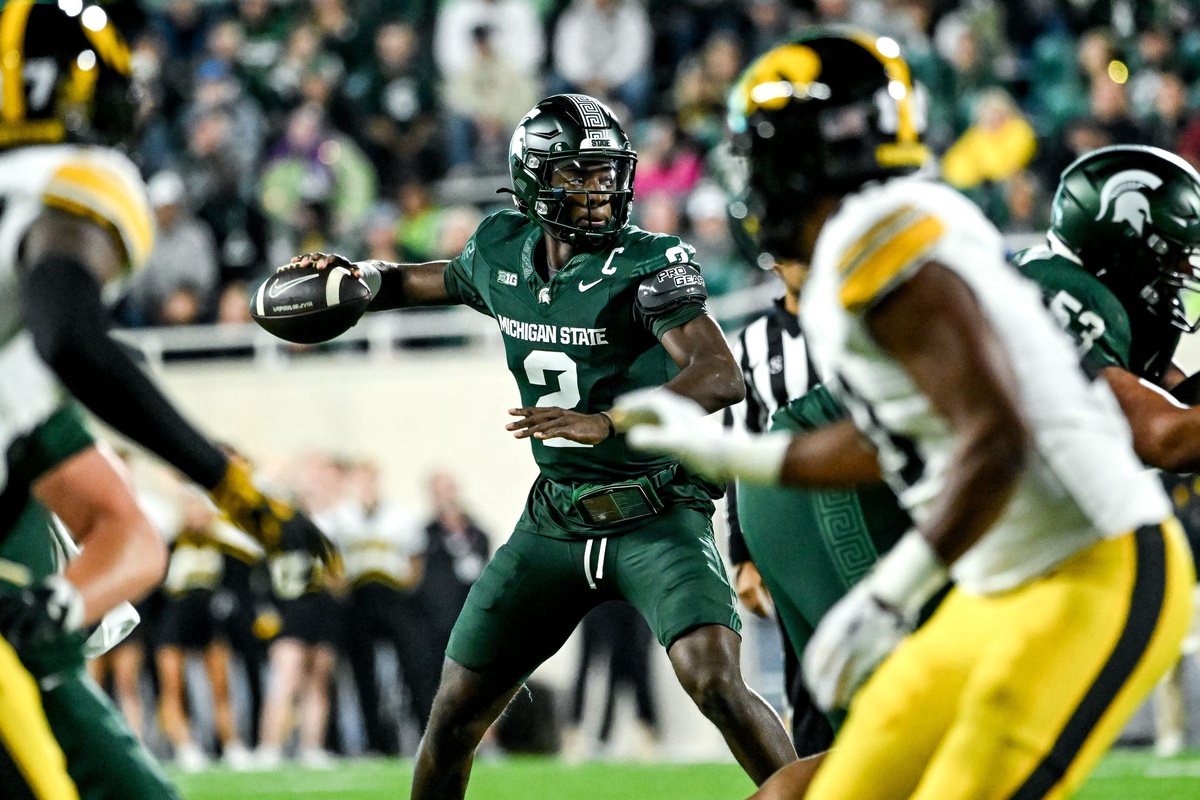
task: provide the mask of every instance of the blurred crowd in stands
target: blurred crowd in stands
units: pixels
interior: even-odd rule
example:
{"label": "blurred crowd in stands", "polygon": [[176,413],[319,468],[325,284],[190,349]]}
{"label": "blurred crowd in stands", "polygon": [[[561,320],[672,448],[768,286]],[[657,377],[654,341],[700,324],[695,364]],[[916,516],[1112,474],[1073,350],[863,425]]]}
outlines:
{"label": "blurred crowd in stands", "polygon": [[420,261],[456,255],[483,214],[508,202],[494,190],[507,184],[507,151],[512,127],[540,96],[559,91],[583,91],[608,101],[624,122],[639,153],[634,220],[643,227],[683,235],[698,247],[712,294],[719,295],[763,279],[740,262],[725,223],[724,195],[712,177],[711,154],[722,138],[725,101],[732,82],[746,62],[805,23],[850,23],[899,40],[923,89],[930,123],[928,137],[949,182],[971,195],[1008,234],[1035,235],[1045,227],[1049,196],[1060,170],[1081,152],[1113,142],[1146,142],[1200,160],[1200,3],[1195,0],[678,0],[667,3],[632,0],[139,0],[141,20],[131,35],[135,67],[153,100],[138,149],[161,229],[157,250],[119,311],[126,326],[246,321],[248,289],[274,266],[303,251],[333,250],[358,258]]}
{"label": "blurred crowd in stands", "polygon": [[[314,573],[309,563],[282,557],[267,561],[254,541],[220,518],[204,495],[141,458],[132,464],[141,504],[168,540],[171,553],[167,576],[161,588],[137,606],[143,620],[127,640],[90,665],[97,680],[111,692],[133,728],[159,754],[192,771],[218,757],[234,769],[275,768],[288,756],[311,768],[327,766],[333,753],[411,753],[428,718],[450,631],[470,588],[490,558],[490,542],[462,505],[454,476],[437,472],[428,481],[430,519],[422,521],[381,494],[379,470],[372,462],[344,460],[317,452],[288,462],[276,482],[338,543],[346,566],[341,576]],[[354,688],[340,698],[345,707],[338,709],[338,684]]]}

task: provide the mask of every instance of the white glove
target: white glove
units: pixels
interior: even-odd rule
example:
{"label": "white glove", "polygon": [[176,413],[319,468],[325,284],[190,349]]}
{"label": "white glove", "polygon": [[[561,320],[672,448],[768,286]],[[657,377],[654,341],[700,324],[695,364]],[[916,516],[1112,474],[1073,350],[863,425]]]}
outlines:
{"label": "white glove", "polygon": [[84,645],[84,656],[88,659],[94,659],[107,652],[126,638],[140,622],[140,616],[132,604],[123,602],[103,616],[100,624],[87,639]]}
{"label": "white glove", "polygon": [[921,608],[948,580],[947,571],[919,531],[912,530],[907,533],[873,570],[824,616],[805,650],[803,664],[805,679],[818,706],[827,711],[848,707],[853,697],[875,670],[914,628]]}
{"label": "white glove", "polygon": [[765,436],[751,436],[715,428],[703,422],[708,415],[698,403],[665,389],[655,388],[630,393],[618,399],[612,413],[617,429],[628,431],[628,442],[634,449],[674,455],[691,470],[717,482],[740,479],[769,484],[777,484],[791,436],[786,434],[769,434]]}

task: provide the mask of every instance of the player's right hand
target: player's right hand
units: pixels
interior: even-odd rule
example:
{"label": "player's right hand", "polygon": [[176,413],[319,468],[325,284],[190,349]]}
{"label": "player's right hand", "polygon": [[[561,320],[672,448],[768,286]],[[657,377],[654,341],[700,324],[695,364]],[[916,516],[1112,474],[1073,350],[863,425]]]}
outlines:
{"label": "player's right hand", "polygon": [[319,270],[341,266],[350,271],[356,278],[361,277],[361,271],[349,259],[337,254],[329,254],[317,252],[300,254],[292,258],[289,263],[278,268],[277,273],[294,268],[311,266]]}
{"label": "player's right hand", "polygon": [[335,573],[341,570],[341,562],[336,547],[307,516],[287,502],[265,494],[254,484],[248,465],[241,459],[235,457],[230,460],[224,479],[209,492],[215,504],[238,526],[255,538],[270,555],[293,552],[305,553]]}
{"label": "player's right hand", "polygon": [[749,560],[737,565],[735,581],[735,589],[739,598],[749,611],[762,618],[767,618],[773,615],[773,603],[770,595],[755,564]]}
{"label": "player's right hand", "polygon": [[875,595],[869,580],[863,580],[825,614],[805,649],[803,661],[803,673],[814,702],[824,711],[847,708],[857,692],[878,667],[913,628],[916,622]]}

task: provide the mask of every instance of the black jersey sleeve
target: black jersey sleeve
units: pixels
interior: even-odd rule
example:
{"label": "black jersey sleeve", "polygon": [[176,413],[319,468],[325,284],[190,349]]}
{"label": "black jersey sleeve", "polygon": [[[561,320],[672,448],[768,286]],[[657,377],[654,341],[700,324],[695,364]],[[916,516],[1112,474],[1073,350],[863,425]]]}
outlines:
{"label": "black jersey sleeve", "polygon": [[76,399],[107,424],[170,463],[207,490],[219,484],[227,468],[227,456],[183,418],[175,408],[109,334],[109,325],[98,282],[85,265],[69,257],[53,255],[43,258],[22,275],[20,292],[23,317],[38,353]]}

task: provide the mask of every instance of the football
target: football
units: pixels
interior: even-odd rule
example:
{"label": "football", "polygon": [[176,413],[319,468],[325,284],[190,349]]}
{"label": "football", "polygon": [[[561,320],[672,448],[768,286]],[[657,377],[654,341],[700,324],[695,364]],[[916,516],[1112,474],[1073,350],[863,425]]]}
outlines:
{"label": "football", "polygon": [[250,296],[251,316],[258,325],[275,336],[293,343],[312,344],[330,340],[352,327],[364,313],[371,298],[371,293],[366,283],[343,266],[319,269],[310,266],[287,269],[273,274]]}

